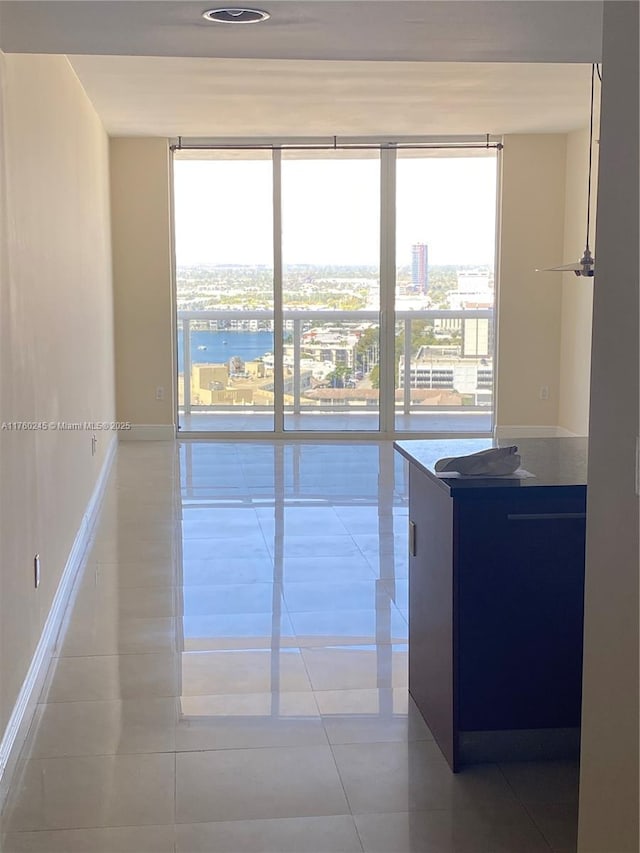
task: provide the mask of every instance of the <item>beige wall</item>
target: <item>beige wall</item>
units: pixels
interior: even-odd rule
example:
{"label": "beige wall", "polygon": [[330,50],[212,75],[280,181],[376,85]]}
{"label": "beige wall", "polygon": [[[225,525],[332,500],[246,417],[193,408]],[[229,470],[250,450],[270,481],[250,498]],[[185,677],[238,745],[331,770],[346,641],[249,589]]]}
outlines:
{"label": "beige wall", "polygon": [[[2,130],[0,141],[0,201],[3,227],[0,236],[0,421],[113,421],[114,415],[113,339],[107,135],[66,59],[54,56],[0,55]],[[104,460],[112,433],[100,433],[96,457],[91,454],[91,431],[2,431],[0,440],[0,732],[6,726],[46,620],[57,586]],[[33,556],[41,554],[42,576],[40,589],[33,588]]]}
{"label": "beige wall", "polygon": [[639,838],[639,700],[639,506],[637,488],[636,440],[639,432],[639,240],[638,7],[637,3],[611,2],[604,3],[603,76],[597,230],[597,261],[594,294],[585,599],[585,629],[578,850],[582,853],[637,853]]}
{"label": "beige wall", "polygon": [[[118,418],[136,425],[165,426],[170,433],[159,433],[159,437],[170,437],[175,417],[173,394],[175,364],[173,355],[171,261],[169,152],[167,139],[115,138],[111,140],[111,178],[116,359],[117,409]],[[164,400],[155,399],[158,387],[164,388]]]}
{"label": "beige wall", "polygon": [[[508,426],[557,426],[558,419],[561,313],[561,274],[536,273],[534,269],[558,265],[563,257],[566,135],[507,135],[504,140],[502,167],[501,235],[499,253],[499,284],[497,402],[496,422],[500,430]],[[549,387],[548,400],[540,399],[541,386]]]}
{"label": "beige wall", "polygon": [[[498,348],[497,421],[499,429],[508,431],[508,426],[554,428],[582,435],[588,434],[588,424],[593,288],[592,280],[566,273],[535,273],[535,269],[577,261],[583,252],[585,240],[588,163],[588,130],[580,130],[564,135],[506,136],[503,154],[500,263],[500,302],[498,324]],[[549,400],[540,399],[541,385],[549,388]],[[595,219],[596,195],[592,194],[592,223]],[[595,146],[594,175],[597,175],[597,150]],[[591,248],[595,246],[592,232]]]}
{"label": "beige wall", "polygon": [[[558,425],[575,434],[584,435],[588,433],[592,314],[593,302],[593,279],[577,276],[564,272],[562,280],[561,336]],[[579,260],[585,248],[589,136],[587,129],[573,132],[567,135],[566,184],[563,263],[569,263]],[[597,161],[598,146],[594,143],[592,206],[590,245],[591,251],[595,256],[595,244],[594,240],[596,199]]]}
{"label": "beige wall", "polygon": [[[584,235],[584,204],[586,167],[582,133],[563,135],[507,135],[502,156],[502,234],[500,248],[500,307],[498,330],[497,426],[563,428],[584,434],[588,401],[590,331],[589,283],[579,292],[568,274],[536,273],[534,268],[555,265],[580,254]],[[118,418],[135,423],[167,428],[158,438],[169,435],[176,415],[172,395],[175,367],[171,322],[173,307],[170,275],[169,154],[166,139],[119,138],[111,140],[111,151]],[[156,387],[164,387],[165,400],[156,400]],[[540,399],[541,386],[549,388],[548,400]]]}

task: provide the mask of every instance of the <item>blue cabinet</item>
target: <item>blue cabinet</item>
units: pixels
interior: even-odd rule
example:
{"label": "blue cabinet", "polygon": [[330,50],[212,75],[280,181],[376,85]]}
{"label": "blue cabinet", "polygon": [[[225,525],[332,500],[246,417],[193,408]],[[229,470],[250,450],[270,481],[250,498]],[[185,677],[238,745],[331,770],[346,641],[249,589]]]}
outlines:
{"label": "blue cabinet", "polygon": [[520,442],[523,466],[537,476],[525,479],[475,480],[440,480],[432,473],[437,456],[474,452],[480,446],[462,450],[452,441],[446,454],[428,442],[396,442],[396,447],[409,461],[409,517],[412,528],[409,568],[409,690],[452,768],[478,761],[557,757],[577,754],[580,727],[586,499],[586,443],[578,439],[541,439]]}

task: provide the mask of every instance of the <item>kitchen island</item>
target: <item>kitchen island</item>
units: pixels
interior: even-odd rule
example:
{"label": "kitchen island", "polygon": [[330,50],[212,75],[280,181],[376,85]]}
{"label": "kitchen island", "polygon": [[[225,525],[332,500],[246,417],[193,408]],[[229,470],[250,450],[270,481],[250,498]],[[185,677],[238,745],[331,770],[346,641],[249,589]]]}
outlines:
{"label": "kitchen island", "polygon": [[[581,700],[587,440],[580,438],[513,439],[405,440],[393,444],[409,463],[409,690],[454,772],[466,763],[566,757],[578,755]],[[490,478],[438,478],[433,468],[438,459],[477,452],[497,445],[517,444],[525,471],[534,476]]]}

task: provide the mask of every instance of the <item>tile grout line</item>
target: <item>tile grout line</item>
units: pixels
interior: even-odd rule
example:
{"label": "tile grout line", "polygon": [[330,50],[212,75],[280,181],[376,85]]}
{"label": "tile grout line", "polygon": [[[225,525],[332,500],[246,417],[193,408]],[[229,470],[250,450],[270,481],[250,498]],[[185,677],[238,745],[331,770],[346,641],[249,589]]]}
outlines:
{"label": "tile grout line", "polygon": [[351,818],[361,847],[363,852],[364,853],[364,844],[357,826],[353,809],[348,796],[347,793],[342,776],[339,769],[334,750],[334,745],[329,742],[329,749],[330,749],[336,772],[338,776],[345,800],[349,809],[349,814]]}
{"label": "tile grout line", "polygon": [[552,853],[553,853],[553,849],[547,838],[529,810],[526,803],[521,799],[502,767],[502,763],[496,761],[496,765],[500,772],[508,787],[513,793],[516,800],[520,805],[527,816],[540,835],[544,842]]}
{"label": "tile grout line", "polygon": [[177,749],[174,753],[174,795],[173,802],[174,806],[173,811],[173,817],[174,853],[177,853],[178,838],[177,837],[177,798],[178,794],[177,777],[177,760],[178,754]]}

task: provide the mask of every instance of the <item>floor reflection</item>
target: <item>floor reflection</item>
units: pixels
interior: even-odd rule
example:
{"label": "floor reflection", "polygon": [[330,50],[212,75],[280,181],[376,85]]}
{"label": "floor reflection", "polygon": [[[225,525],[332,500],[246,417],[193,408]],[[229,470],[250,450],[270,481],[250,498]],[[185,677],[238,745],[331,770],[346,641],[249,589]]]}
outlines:
{"label": "floor reflection", "polygon": [[[180,723],[198,743],[227,742],[232,728],[250,743],[260,728],[266,745],[279,740],[277,717],[287,721],[289,735],[296,742],[302,732],[291,730],[291,717],[311,724],[308,733],[345,732],[344,722],[354,716],[368,720],[373,734],[376,720],[408,719],[407,684],[407,602],[395,587],[406,578],[407,487],[404,463],[388,443],[373,444],[199,443],[183,442],[179,450],[180,483],[178,565],[181,602],[178,622],[181,669]],[[353,691],[342,705],[327,698],[334,692]],[[405,698],[394,697],[394,688],[401,688]]]}

